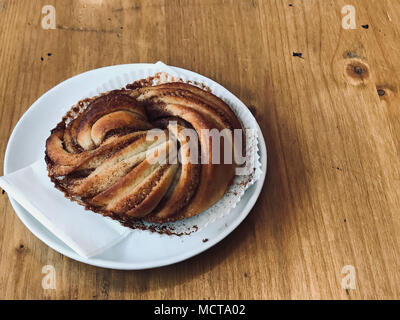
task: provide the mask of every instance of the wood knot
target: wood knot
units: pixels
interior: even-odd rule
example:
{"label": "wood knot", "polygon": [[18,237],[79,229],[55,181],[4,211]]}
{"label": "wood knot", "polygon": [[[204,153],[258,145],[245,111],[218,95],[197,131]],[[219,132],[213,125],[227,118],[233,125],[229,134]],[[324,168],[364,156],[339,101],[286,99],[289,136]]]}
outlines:
{"label": "wood knot", "polygon": [[395,93],[396,91],[395,87],[391,86],[386,84],[387,85],[378,85],[376,86],[377,94],[380,100],[383,101],[389,102],[390,101],[395,97]]}
{"label": "wood knot", "polygon": [[345,63],[345,73],[348,80],[351,84],[356,85],[364,84],[369,80],[370,76],[369,68],[367,64],[358,59],[350,59],[346,65]]}
{"label": "wood knot", "polygon": [[384,89],[378,88],[377,91],[379,97],[383,97],[385,94],[386,93]]}
{"label": "wood knot", "polygon": [[23,244],[19,244],[16,248],[17,249],[15,249],[18,254],[22,254],[26,253],[26,250],[24,245]]}
{"label": "wood knot", "polygon": [[351,58],[356,58],[358,57],[357,53],[356,53],[352,51],[346,51],[345,53],[344,51],[343,57],[347,59],[349,58],[353,59]]}

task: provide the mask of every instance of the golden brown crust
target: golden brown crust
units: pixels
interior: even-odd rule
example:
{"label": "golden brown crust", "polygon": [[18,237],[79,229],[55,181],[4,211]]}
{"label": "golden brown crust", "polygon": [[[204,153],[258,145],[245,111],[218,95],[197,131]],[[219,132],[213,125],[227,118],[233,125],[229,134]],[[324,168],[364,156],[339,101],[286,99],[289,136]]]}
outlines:
{"label": "golden brown crust", "polygon": [[[241,124],[230,108],[220,99],[209,92],[185,83],[167,83],[159,86],[136,87],[131,89],[115,90],[92,99],[85,99],[72,109],[52,132],[46,143],[46,159],[49,175],[56,187],[63,191],[67,197],[83,205],[89,209],[125,223],[139,219],[156,222],[175,221],[193,216],[207,209],[223,197],[235,174],[235,164],[223,164],[225,158],[221,157],[221,164],[213,164],[212,137],[202,135],[202,130],[225,130],[229,133],[226,139],[233,149],[232,138],[233,129],[241,129]],[[192,149],[185,134],[185,129],[194,129],[197,147]],[[151,128],[161,128],[164,134],[153,140],[149,139],[147,134]],[[223,155],[222,143],[219,152]],[[200,164],[201,159],[209,162]],[[180,162],[176,160],[179,154]],[[192,162],[194,156],[196,163]]]}
{"label": "golden brown crust", "polygon": [[[191,151],[185,136],[181,132],[186,128],[180,125],[174,126],[170,125],[169,128],[176,136],[181,146],[180,150],[179,150],[181,158],[181,170],[176,176],[176,183],[169,188],[171,188],[170,193],[153,213],[153,217],[154,221],[161,220],[165,220],[172,216],[181,213],[182,209],[187,206],[197,189],[201,168],[199,163],[193,163]],[[197,161],[199,160],[197,155]]]}

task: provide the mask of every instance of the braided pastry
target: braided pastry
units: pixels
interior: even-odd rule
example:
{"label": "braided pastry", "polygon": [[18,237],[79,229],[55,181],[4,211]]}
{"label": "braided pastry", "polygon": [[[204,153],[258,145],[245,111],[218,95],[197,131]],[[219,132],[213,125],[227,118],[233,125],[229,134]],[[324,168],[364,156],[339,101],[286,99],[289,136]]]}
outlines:
{"label": "braided pastry", "polygon": [[[176,82],[155,86],[133,87],[109,92],[96,98],[83,100],[67,114],[52,132],[46,143],[46,159],[49,176],[57,188],[63,191],[67,197],[83,205],[88,209],[120,221],[124,223],[140,219],[153,222],[169,222],[191,217],[207,209],[223,197],[233,180],[236,166],[233,161],[226,161],[226,148],[236,152],[233,142],[233,130],[243,128],[236,116],[224,102],[211,93],[186,83]],[[215,129],[219,132],[225,130],[224,142],[215,148],[212,136],[203,133]],[[215,161],[214,155],[218,155],[219,161]],[[150,138],[154,132],[158,134]]]}

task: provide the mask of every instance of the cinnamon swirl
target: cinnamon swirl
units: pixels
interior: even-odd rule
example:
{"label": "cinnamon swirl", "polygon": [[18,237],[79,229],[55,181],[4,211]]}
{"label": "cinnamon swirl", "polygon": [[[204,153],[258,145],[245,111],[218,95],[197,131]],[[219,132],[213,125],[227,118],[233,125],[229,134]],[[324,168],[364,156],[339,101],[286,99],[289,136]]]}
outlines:
{"label": "cinnamon swirl", "polygon": [[[227,151],[237,152],[233,143],[233,131],[242,128],[241,123],[226,103],[211,93],[192,85],[180,82],[174,82],[153,86],[128,86],[124,89],[111,91],[92,99],[86,99],[77,104],[52,131],[46,142],[46,160],[49,176],[57,188],[63,191],[68,198],[79,203],[92,211],[105,215],[124,223],[138,219],[160,223],[180,220],[194,216],[207,209],[223,197],[234,177],[236,165],[228,156]],[[213,136],[208,133],[212,130],[225,133],[222,139],[224,143],[214,144]],[[217,154],[219,161],[214,161]]]}

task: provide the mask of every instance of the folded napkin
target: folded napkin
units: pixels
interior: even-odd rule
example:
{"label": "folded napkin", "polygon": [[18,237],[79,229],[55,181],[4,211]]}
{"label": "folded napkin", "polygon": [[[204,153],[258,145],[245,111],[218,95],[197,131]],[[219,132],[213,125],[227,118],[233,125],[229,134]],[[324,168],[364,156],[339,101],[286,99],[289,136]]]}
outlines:
{"label": "folded napkin", "polygon": [[29,166],[0,178],[0,187],[4,190],[50,231],[72,249],[81,256],[87,258],[100,254],[126,237],[131,231],[131,230],[110,219],[86,210],[81,206],[65,198],[62,192],[56,189],[48,176],[46,165],[44,160],[40,160]]}

